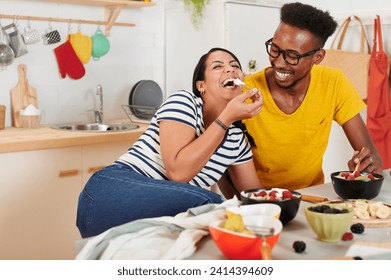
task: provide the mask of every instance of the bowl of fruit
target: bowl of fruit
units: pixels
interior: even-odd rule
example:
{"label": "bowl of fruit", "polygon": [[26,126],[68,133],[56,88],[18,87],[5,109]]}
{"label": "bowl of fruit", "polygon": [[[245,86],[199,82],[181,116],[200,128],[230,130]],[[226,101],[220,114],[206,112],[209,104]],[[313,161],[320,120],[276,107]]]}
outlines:
{"label": "bowl of fruit", "polygon": [[353,218],[353,208],[348,207],[339,205],[329,204],[314,204],[306,207],[304,211],[307,222],[311,228],[316,234],[319,240],[329,242],[336,242],[341,240],[344,234],[348,231],[352,224]]}
{"label": "bowl of fruit", "polygon": [[384,178],[382,175],[374,173],[367,173],[356,171],[352,172],[346,171],[339,171],[333,173],[330,175],[333,187],[337,195],[344,199],[366,199],[370,200],[378,196],[380,192]]}
{"label": "bowl of fruit", "polygon": [[270,203],[279,205],[281,208],[280,221],[285,225],[296,217],[300,205],[301,199],[301,194],[298,192],[280,188],[260,188],[243,191],[241,193],[241,200],[244,205],[251,204]]}
{"label": "bowl of fruit", "polygon": [[219,250],[228,258],[234,260],[250,260],[271,259],[271,253],[280,236],[283,226],[280,220],[269,216],[246,216],[241,219],[237,218],[241,216],[233,216],[222,221],[218,220],[209,224],[209,231],[212,238]]}

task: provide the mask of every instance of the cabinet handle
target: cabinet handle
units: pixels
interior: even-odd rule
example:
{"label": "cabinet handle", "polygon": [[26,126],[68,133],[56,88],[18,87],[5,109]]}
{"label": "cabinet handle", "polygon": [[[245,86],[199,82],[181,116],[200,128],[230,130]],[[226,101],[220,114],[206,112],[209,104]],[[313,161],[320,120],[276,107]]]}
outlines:
{"label": "cabinet handle", "polygon": [[73,170],[64,170],[59,172],[59,176],[60,178],[64,177],[75,176],[79,174],[79,170],[75,169],[71,169]]}
{"label": "cabinet handle", "polygon": [[90,173],[88,174],[94,173],[104,168],[105,167],[107,166],[97,166],[95,167],[90,167],[87,172]]}

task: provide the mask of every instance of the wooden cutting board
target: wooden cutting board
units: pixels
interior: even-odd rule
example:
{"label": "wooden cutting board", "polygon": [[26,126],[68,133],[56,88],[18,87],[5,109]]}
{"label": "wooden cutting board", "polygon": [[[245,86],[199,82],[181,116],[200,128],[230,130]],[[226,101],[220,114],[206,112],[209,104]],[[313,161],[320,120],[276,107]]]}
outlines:
{"label": "wooden cutting board", "polygon": [[17,128],[22,127],[20,120],[20,110],[24,109],[30,104],[31,104],[38,108],[38,101],[36,91],[36,89],[29,84],[27,78],[27,67],[23,64],[18,64],[18,82],[15,87],[11,91],[11,109],[12,125]]}
{"label": "wooden cutting board", "polygon": [[[371,217],[372,218],[366,219],[354,218],[353,220],[353,224],[356,223],[362,223],[365,227],[372,228],[387,227],[391,227],[391,213],[388,217],[383,219]],[[342,200],[337,200],[333,201],[329,201],[328,203],[333,203],[337,204],[344,203],[344,201]],[[386,206],[390,208],[391,208],[391,205],[386,203],[382,203]],[[351,201],[355,201],[353,200],[348,200]]]}
{"label": "wooden cutting board", "polygon": [[370,219],[363,219],[355,218],[353,219],[353,223],[362,223],[365,227],[372,228],[387,227],[391,227],[391,215],[387,218],[383,219],[375,218],[371,217]]}

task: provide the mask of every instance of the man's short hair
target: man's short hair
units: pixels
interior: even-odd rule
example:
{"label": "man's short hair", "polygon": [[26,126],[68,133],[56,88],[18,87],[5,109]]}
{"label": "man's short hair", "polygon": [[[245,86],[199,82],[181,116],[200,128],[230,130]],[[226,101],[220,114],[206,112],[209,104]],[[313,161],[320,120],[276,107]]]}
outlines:
{"label": "man's short hair", "polygon": [[285,4],[281,7],[280,14],[280,21],[286,24],[310,31],[313,34],[318,37],[323,47],[328,38],[335,32],[337,26],[337,22],[331,16],[328,11],[323,11],[316,8],[315,7],[297,2],[293,3],[289,3]]}

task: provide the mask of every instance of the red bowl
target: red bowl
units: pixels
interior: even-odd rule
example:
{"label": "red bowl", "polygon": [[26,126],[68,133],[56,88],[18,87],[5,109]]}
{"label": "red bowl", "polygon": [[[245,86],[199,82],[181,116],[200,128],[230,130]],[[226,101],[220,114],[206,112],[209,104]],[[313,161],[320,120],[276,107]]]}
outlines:
{"label": "red bowl", "polygon": [[[253,235],[240,233],[225,229],[220,226],[225,221],[215,221],[209,225],[210,234],[216,245],[223,254],[228,258],[234,260],[258,260],[263,259],[260,250],[262,242],[262,238]],[[278,240],[283,227],[281,221],[273,217],[262,217],[256,216],[251,223],[253,225],[265,227],[274,227],[274,234],[266,238],[266,241],[272,250]]]}

